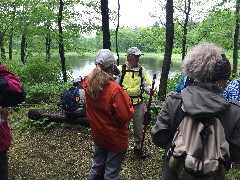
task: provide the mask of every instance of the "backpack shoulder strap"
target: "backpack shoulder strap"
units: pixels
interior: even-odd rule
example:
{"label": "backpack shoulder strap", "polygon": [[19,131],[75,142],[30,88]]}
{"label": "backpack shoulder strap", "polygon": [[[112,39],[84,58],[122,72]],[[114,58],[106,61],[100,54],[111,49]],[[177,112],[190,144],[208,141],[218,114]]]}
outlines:
{"label": "backpack shoulder strap", "polygon": [[142,76],[142,68],[143,70],[142,65],[139,69],[139,76],[143,77]]}
{"label": "backpack shoulder strap", "polygon": [[[142,69],[142,65],[139,69],[139,75],[141,78],[141,88],[143,85],[143,80]],[[142,87],[142,89],[143,89],[143,88]]]}
{"label": "backpack shoulder strap", "polygon": [[75,96],[79,96],[79,88],[77,87],[72,87],[73,89],[71,90],[74,90],[74,94]]}
{"label": "backpack shoulder strap", "polygon": [[121,83],[119,83],[121,87],[126,73],[126,64],[123,64],[122,66],[122,70],[120,82]]}
{"label": "backpack shoulder strap", "polygon": [[175,91],[172,91],[168,93],[167,96],[168,97],[169,96],[173,98],[180,99],[182,99],[181,93],[179,93]]}

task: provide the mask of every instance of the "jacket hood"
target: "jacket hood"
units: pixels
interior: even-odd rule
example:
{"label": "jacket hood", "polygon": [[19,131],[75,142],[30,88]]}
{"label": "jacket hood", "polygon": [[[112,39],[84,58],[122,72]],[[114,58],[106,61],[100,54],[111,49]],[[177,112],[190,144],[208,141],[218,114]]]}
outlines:
{"label": "jacket hood", "polygon": [[196,117],[201,118],[211,116],[213,116],[217,114],[221,111],[223,111],[229,107],[230,105],[223,97],[223,92],[221,88],[217,85],[209,83],[204,84],[198,83],[194,84],[196,85],[189,86],[182,90],[181,94],[182,96],[183,104],[185,108],[185,112],[186,112]]}

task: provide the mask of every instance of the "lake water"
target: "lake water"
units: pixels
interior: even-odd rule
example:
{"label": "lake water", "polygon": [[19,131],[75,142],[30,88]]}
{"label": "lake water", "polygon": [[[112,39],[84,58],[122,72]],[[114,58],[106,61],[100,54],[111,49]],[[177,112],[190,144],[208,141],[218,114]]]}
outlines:
{"label": "lake water", "polygon": [[[68,58],[67,64],[72,68],[73,72],[73,77],[75,78],[79,76],[85,76],[95,67],[94,60],[94,56],[70,56],[66,57]],[[141,57],[140,58],[140,64],[145,67],[150,79],[150,83],[152,80],[153,74],[156,73],[157,77],[156,82],[156,86],[154,87],[158,87],[160,81],[162,66],[163,61],[162,59],[144,56],[143,56]],[[170,78],[174,76],[176,73],[180,73],[180,65],[182,64],[176,63],[172,63],[171,66],[170,70],[169,75]],[[120,56],[120,60],[119,64],[123,64],[125,62],[126,58],[125,56],[121,57]]]}

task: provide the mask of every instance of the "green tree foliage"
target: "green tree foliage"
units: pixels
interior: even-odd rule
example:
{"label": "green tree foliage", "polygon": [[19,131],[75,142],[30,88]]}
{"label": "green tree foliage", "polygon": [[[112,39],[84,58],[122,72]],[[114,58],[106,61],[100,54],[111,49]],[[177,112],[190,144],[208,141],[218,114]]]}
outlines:
{"label": "green tree foliage", "polygon": [[211,14],[200,23],[199,24],[196,28],[192,30],[192,32],[188,35],[192,42],[194,39],[192,38],[200,39],[198,40],[213,42],[223,47],[227,50],[229,50],[233,49],[233,41],[234,29],[235,25],[234,11],[228,9],[222,10],[221,10],[214,12]]}
{"label": "green tree foliage", "polygon": [[115,51],[116,43],[118,43],[118,47],[120,52],[126,52],[126,51],[129,47],[136,46],[145,52],[154,52],[163,53],[164,51],[164,47],[165,41],[164,43],[165,33],[165,29],[163,28],[152,26],[153,27],[134,28],[136,29],[127,28],[123,28],[119,29],[118,36],[118,42],[115,41],[115,34],[116,33],[112,32],[112,39],[111,37],[112,43],[112,50]]}
{"label": "green tree foliage", "polygon": [[[25,60],[31,59],[31,63],[35,56],[44,58],[46,49],[46,37],[50,38],[50,51],[51,55],[58,53],[58,42],[59,40],[57,22],[58,14],[59,1],[55,0],[43,0],[39,1],[35,0],[26,1],[22,0],[12,1],[1,0],[0,17],[1,17],[0,28],[0,44],[2,52],[2,59],[7,53],[8,39],[12,36],[12,43],[13,55],[16,59],[20,54],[22,35],[25,34],[26,41],[25,44]],[[100,1],[80,0],[70,0],[64,1],[63,22],[63,39],[66,52],[75,52],[82,54],[85,52],[95,52],[102,48],[103,38],[101,30],[101,16]],[[209,1],[200,2],[199,0],[192,0],[190,18],[187,27],[187,32],[186,51],[200,41],[210,41],[218,44],[231,51],[233,48],[233,39],[235,23],[234,9],[229,8],[224,4],[228,1],[223,1],[224,3],[214,5],[208,6]],[[118,41],[116,42],[115,34],[115,30],[111,30],[111,48],[115,53],[117,43],[120,52],[125,52],[131,46],[138,46],[144,52],[164,53],[166,41],[165,38],[166,29],[164,20],[165,18],[165,9],[166,2],[160,1],[163,11],[157,12],[160,20],[149,27],[136,28],[124,27],[119,27],[118,36]],[[175,25],[173,53],[181,53],[182,43],[182,29],[184,22],[184,15],[183,11],[185,0],[174,1],[174,27]],[[116,19],[116,12],[110,9],[109,12],[111,21]],[[96,32],[96,37],[89,37],[94,32]],[[208,11],[203,12],[207,5]]]}
{"label": "green tree foliage", "polygon": [[0,4],[0,20],[1,18],[0,25],[0,44],[1,58],[5,59],[6,57],[5,50],[5,46],[7,39],[8,41],[8,36],[13,33],[11,33],[13,29],[16,12],[16,4],[12,1],[8,1],[2,0]]}
{"label": "green tree foliage", "polygon": [[[20,47],[21,37],[24,32],[26,33],[26,57],[31,56],[36,53],[45,54],[45,39],[48,34],[51,39],[51,53],[57,52],[58,42],[58,37],[57,22],[59,1],[55,0],[46,0],[38,1],[34,0],[28,1],[19,0],[17,1],[1,1],[2,8],[0,12],[1,18],[0,24],[2,29],[0,33],[3,36],[2,47],[7,47],[10,34],[13,34],[13,49],[15,54],[20,52]],[[77,52],[81,54],[85,52],[95,52],[102,47],[102,37],[101,28],[100,1],[69,0],[64,2],[65,8],[63,14],[63,31],[65,52]],[[234,17],[234,12],[228,8],[225,8],[225,4],[220,4],[220,8],[210,7],[210,10],[203,16],[204,13],[196,13],[202,11],[201,8],[193,8],[196,6],[201,7],[205,7],[208,2],[201,3],[197,0],[192,0],[192,9],[190,13],[190,17],[187,28],[187,49],[201,41],[210,41],[221,45],[227,49],[232,49],[233,45]],[[164,13],[159,12],[160,19],[150,27],[137,28],[123,27],[119,27],[118,38],[118,42],[115,41],[115,31],[111,30],[111,48],[114,52],[117,43],[120,52],[125,52],[129,46],[137,46],[145,52],[150,52],[163,53],[165,44],[165,32]],[[177,53],[181,52],[182,34],[182,29],[184,21],[183,11],[184,1],[176,1],[174,5],[175,36],[173,53]],[[110,19],[116,19],[116,12],[109,9]],[[88,38],[95,30],[98,35],[94,38]],[[166,2],[162,2],[163,8]],[[87,37],[81,35],[87,33]]]}
{"label": "green tree foliage", "polygon": [[[233,47],[233,39],[234,27],[235,19],[233,10],[226,7],[222,4],[217,10],[216,5],[211,6],[209,11],[203,13],[203,8],[210,2],[201,2],[193,0],[191,8],[193,9],[190,13],[190,17],[189,21],[187,25],[187,32],[186,51],[198,43],[202,41],[209,41],[223,46],[225,50],[231,50]],[[114,52],[117,43],[120,52],[125,52],[131,46],[138,46],[142,51],[147,52],[163,53],[165,44],[165,29],[166,31],[165,22],[159,21],[149,27],[134,28],[126,27],[120,27],[118,31],[118,42],[116,42],[115,36],[115,32],[116,31],[112,30],[111,35],[111,48]],[[183,8],[183,3],[182,5],[179,0],[180,5],[175,4],[174,23],[175,28],[174,33],[174,44],[173,53],[182,53],[182,38],[184,19],[180,12]],[[82,40],[93,47],[96,51],[101,48],[102,40],[102,34],[98,33],[96,37],[94,38]],[[202,7],[197,9],[197,10],[193,8],[197,6]],[[178,9],[178,13],[176,12]]]}
{"label": "green tree foliage", "polygon": [[[20,38],[24,33],[26,36],[26,57],[34,53],[44,53],[45,49],[45,39],[48,34],[52,41],[51,47],[56,48],[58,41],[58,27],[56,26],[57,22],[58,14],[59,1],[55,0],[45,0],[39,1],[35,0],[27,1],[20,0],[16,1],[1,1],[1,5],[0,14],[1,19],[0,26],[1,27],[0,38],[2,44],[1,47],[6,47],[8,44],[8,38],[10,34],[13,34],[13,44],[16,44],[18,46],[13,46],[15,52],[20,52],[20,41],[16,42],[15,40]],[[64,2],[65,7],[63,12],[64,36],[64,43],[66,47],[66,51],[73,51],[81,53],[85,52],[85,48],[81,46],[77,46],[74,44],[74,40],[80,38],[82,33],[91,33],[92,31],[100,28],[97,22],[100,22],[99,15],[99,1],[69,0]]]}

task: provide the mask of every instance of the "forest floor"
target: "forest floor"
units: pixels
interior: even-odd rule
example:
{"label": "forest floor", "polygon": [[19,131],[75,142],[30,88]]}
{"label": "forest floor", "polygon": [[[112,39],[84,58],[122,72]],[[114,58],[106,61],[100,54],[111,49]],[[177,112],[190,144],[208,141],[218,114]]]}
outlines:
{"label": "forest floor", "polygon": [[[34,180],[87,180],[89,171],[92,164],[93,148],[93,142],[90,133],[90,128],[79,125],[52,123],[42,126],[43,123],[28,119],[27,115],[29,108],[21,108],[17,110],[12,110],[11,114],[9,118],[9,122],[13,136],[13,140],[12,145],[9,151],[9,180],[21,179]],[[146,135],[145,147],[148,157],[144,160],[140,160],[134,157],[132,149],[133,143],[132,132],[130,129],[130,147],[123,162],[120,174],[120,180],[161,180],[161,165],[163,150],[152,144],[150,134],[151,125],[150,125]],[[227,180],[233,180],[240,179],[240,167],[230,170],[227,176]]]}

